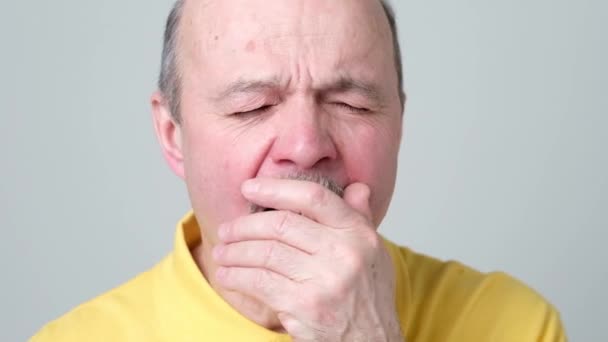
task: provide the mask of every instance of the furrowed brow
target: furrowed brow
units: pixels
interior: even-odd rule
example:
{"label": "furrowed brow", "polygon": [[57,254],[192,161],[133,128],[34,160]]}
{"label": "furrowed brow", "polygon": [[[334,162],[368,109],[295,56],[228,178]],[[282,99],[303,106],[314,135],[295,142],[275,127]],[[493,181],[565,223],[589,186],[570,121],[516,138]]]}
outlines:
{"label": "furrowed brow", "polygon": [[222,100],[228,98],[233,97],[240,94],[260,92],[266,90],[272,89],[276,89],[279,85],[277,81],[273,79],[263,80],[250,80],[240,79],[230,84],[217,95],[216,100]]}
{"label": "furrowed brow", "polygon": [[379,87],[375,84],[368,82],[351,78],[352,77],[342,76],[336,80],[327,84],[319,89],[323,93],[340,93],[353,92],[358,93],[373,101],[377,103],[381,103],[383,98]]}

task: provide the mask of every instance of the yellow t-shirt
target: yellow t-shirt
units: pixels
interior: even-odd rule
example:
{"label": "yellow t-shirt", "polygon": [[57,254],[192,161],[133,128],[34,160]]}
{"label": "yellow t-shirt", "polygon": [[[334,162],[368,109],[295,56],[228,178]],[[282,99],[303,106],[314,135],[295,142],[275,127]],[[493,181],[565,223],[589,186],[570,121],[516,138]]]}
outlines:
{"label": "yellow t-shirt", "polygon": [[[291,340],[287,335],[276,333],[255,324],[240,314],[222,299],[204,279],[189,251],[200,242],[199,228],[193,213],[188,213],[178,225],[174,251],[156,266],[121,286],[76,308],[62,317],[48,324],[30,340],[31,342],[156,341],[243,341],[278,342]],[[397,281],[396,303],[403,333],[408,342],[478,341],[491,342],[557,342],[567,340],[557,311],[538,294],[516,280],[502,273],[483,274],[455,262],[442,262],[385,241],[394,262]]]}

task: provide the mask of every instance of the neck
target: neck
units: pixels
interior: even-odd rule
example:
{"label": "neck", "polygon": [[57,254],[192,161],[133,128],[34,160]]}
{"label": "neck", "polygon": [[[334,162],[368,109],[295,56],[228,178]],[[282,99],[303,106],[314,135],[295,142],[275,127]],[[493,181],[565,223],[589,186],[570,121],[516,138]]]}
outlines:
{"label": "neck", "polygon": [[230,305],[243,316],[264,328],[278,332],[285,332],[276,314],[271,308],[254,298],[250,296],[234,291],[228,290],[220,286],[216,281],[215,274],[217,267],[213,260],[211,252],[214,246],[203,236],[201,243],[191,251],[193,257],[198,267],[207,281],[214,290],[220,296]]}

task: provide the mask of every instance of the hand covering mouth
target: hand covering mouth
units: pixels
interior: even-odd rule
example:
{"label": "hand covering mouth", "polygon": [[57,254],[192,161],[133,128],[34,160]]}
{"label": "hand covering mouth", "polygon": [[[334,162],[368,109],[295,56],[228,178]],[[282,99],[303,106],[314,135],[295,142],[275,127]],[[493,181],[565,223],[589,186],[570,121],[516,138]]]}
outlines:
{"label": "hand covering mouth", "polygon": [[[289,174],[279,178],[283,179],[287,179],[304,181],[313,182],[321,185],[330,190],[342,198],[344,194],[344,188],[331,178],[323,175],[319,173],[314,173],[296,172],[298,173]],[[261,212],[272,211],[277,209],[271,208],[267,208],[261,207],[255,204],[251,203],[250,206],[250,214]]]}

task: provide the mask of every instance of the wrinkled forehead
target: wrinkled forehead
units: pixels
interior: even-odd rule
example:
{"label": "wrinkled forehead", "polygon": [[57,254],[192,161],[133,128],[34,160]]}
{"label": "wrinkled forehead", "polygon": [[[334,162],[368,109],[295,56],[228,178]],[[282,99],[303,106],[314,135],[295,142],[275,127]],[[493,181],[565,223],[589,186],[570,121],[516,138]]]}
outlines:
{"label": "wrinkled forehead", "polygon": [[257,49],[267,49],[270,53],[280,54],[294,48],[293,44],[313,46],[316,51],[325,51],[329,53],[339,50],[342,58],[348,58],[347,54],[358,55],[367,55],[372,50],[380,48],[386,54],[390,56],[392,52],[391,30],[379,0],[218,0],[210,1],[188,0],[185,4],[180,30],[180,48],[182,56],[190,62],[203,60],[207,57],[215,57],[232,53],[253,52]]}

